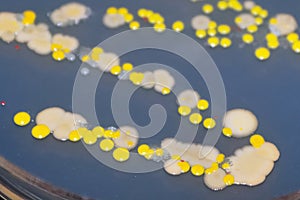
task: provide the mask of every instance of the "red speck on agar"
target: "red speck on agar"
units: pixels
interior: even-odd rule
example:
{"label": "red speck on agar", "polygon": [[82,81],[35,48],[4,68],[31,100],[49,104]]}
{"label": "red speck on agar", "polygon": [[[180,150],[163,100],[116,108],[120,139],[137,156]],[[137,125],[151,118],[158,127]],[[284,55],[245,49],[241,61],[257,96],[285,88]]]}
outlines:
{"label": "red speck on agar", "polygon": [[180,160],[180,162],[186,162],[184,160]]}
{"label": "red speck on agar", "polygon": [[6,104],[6,102],[4,101],[2,101],[0,102],[1,106],[5,106]]}
{"label": "red speck on agar", "polygon": [[217,118],[218,120],[218,116],[214,116],[215,121]]}
{"label": "red speck on agar", "polygon": [[15,45],[15,49],[18,50],[20,49],[20,46],[19,45]]}
{"label": "red speck on agar", "polygon": [[148,18],[146,17],[143,18],[144,22],[148,22]]}

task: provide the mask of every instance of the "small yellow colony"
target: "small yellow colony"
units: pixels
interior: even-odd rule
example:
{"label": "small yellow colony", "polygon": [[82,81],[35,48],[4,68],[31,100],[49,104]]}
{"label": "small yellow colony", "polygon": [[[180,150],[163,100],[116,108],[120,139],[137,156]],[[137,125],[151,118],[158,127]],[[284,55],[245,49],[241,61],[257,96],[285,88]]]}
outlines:
{"label": "small yellow colony", "polygon": [[298,41],[299,39],[299,35],[296,33],[295,32],[288,34],[286,37],[286,38],[288,41],[288,42],[292,44]]}
{"label": "small yellow colony", "polygon": [[219,0],[221,1],[218,1],[217,6],[219,10],[226,10],[228,7],[228,2],[223,0]]}
{"label": "small yellow colony", "polygon": [[220,44],[223,48],[227,48],[231,46],[232,42],[230,38],[226,37],[222,38],[221,39]]}
{"label": "small yellow colony", "polygon": [[202,111],[207,110],[209,106],[209,102],[208,101],[204,99],[200,99],[197,104],[197,108]]}
{"label": "small yellow colony", "polygon": [[57,61],[61,61],[65,59],[65,53],[63,51],[59,50],[58,51],[54,51],[52,54],[53,59]]}
{"label": "small yellow colony", "polygon": [[49,17],[50,17],[51,21],[57,26],[63,27],[75,24],[77,24],[82,20],[87,19],[90,15],[91,13],[90,8],[89,8],[82,4],[74,2],[70,3],[68,3],[63,5],[57,9],[52,12]]}
{"label": "small yellow colony", "polygon": [[223,136],[224,135],[228,137],[231,137],[232,135],[232,130],[230,128],[226,128],[226,127],[222,129]]}
{"label": "small yellow colony", "polygon": [[210,4],[205,4],[202,6],[202,10],[205,14],[209,14],[213,12],[214,11],[214,7]]}
{"label": "small yellow colony", "polygon": [[128,160],[130,156],[130,154],[128,150],[129,149],[123,148],[116,148],[113,152],[113,157],[116,161],[123,162]]}
{"label": "small yellow colony", "polygon": [[250,138],[250,143],[253,147],[258,148],[262,146],[265,142],[264,138],[260,135],[258,134],[254,134],[256,135],[252,135]]}
{"label": "small yellow colony", "polygon": [[122,66],[122,68],[124,71],[128,71],[127,72],[132,70],[133,69],[133,65],[131,63],[127,62],[128,63],[124,63]]}
{"label": "small yellow colony", "polygon": [[186,116],[190,114],[191,112],[191,108],[187,106],[179,106],[178,109],[178,113],[182,116]]}
{"label": "small yellow colony", "polygon": [[255,20],[256,25],[260,26],[261,25],[262,25],[264,21],[263,18],[259,17],[256,17]]}
{"label": "small yellow colony", "polygon": [[292,50],[296,53],[300,53],[300,44],[299,35],[297,33],[293,32],[291,33],[289,33],[286,37],[287,40],[291,45]]}
{"label": "small yellow colony", "polygon": [[217,35],[217,30],[215,29],[208,29],[207,32],[208,35],[212,37]]}
{"label": "small yellow colony", "polygon": [[154,30],[157,32],[162,32],[166,29],[166,25],[163,23],[158,23],[154,24]]}
{"label": "small yellow colony", "polygon": [[74,130],[70,132],[69,136],[69,140],[73,142],[78,142],[82,137],[80,133],[79,134],[79,130]]}
{"label": "small yellow colony", "polygon": [[246,33],[244,35],[243,33],[242,39],[244,43],[249,44],[253,43],[254,39],[254,36],[252,34]]}
{"label": "small yellow colony", "polygon": [[217,28],[217,23],[215,21],[211,20],[212,21],[209,21],[208,25],[208,29],[213,29]]}
{"label": "small yellow colony", "polygon": [[195,34],[198,38],[202,39],[206,37],[206,31],[204,30],[198,29],[200,30],[196,30]]}
{"label": "small yellow colony", "polygon": [[106,152],[111,151],[114,147],[114,142],[110,139],[103,139],[100,143],[99,145],[101,150]]}
{"label": "small yellow colony", "polygon": [[[84,143],[90,145],[94,144],[96,143],[98,138],[97,137],[97,136],[93,134],[90,130],[86,130],[86,133],[82,136],[83,138]],[[70,138],[70,135],[69,136]]]}
{"label": "small yellow colony", "polygon": [[36,15],[34,11],[30,10],[27,10],[23,12],[23,17],[22,21],[24,25],[27,25],[34,24],[36,17]]}
{"label": "small yellow colony", "polygon": [[185,27],[183,22],[181,21],[175,21],[172,25],[172,29],[177,32],[180,32],[184,30],[184,26]]}
{"label": "small yellow colony", "polygon": [[247,27],[247,31],[250,33],[254,33],[257,32],[258,28],[257,25],[253,24],[254,25],[250,25]]}
{"label": "small yellow colony", "polygon": [[199,176],[203,175],[205,170],[204,167],[198,164],[193,166],[192,165],[191,172],[194,176]]}
{"label": "small yellow colony", "polygon": [[131,74],[130,72],[129,79],[134,85],[140,85],[142,83],[144,76],[144,74],[140,72],[132,72]]}
{"label": "small yellow colony", "polygon": [[138,149],[138,154],[142,156],[146,155],[147,152],[150,148],[147,144],[143,144],[139,146]]}
{"label": "small yellow colony", "polygon": [[114,75],[119,75],[120,74],[122,70],[121,66],[117,65],[118,66],[113,66],[110,70],[111,74]]}
{"label": "small yellow colony", "polygon": [[209,39],[207,41],[210,47],[214,48],[218,46],[220,42],[219,38],[214,36],[214,37],[207,38]]}
{"label": "small yellow colony", "polygon": [[206,118],[203,122],[203,126],[207,129],[211,129],[215,127],[216,125],[216,121],[212,118]]}
{"label": "small yellow colony", "polygon": [[134,21],[130,22],[129,26],[131,30],[136,30],[140,28],[140,23],[137,21]]}
{"label": "small yellow colony", "polygon": [[193,124],[200,124],[202,120],[202,115],[199,113],[194,113],[189,116],[189,121]]}
{"label": "small yellow colony", "polygon": [[230,26],[225,24],[222,24],[218,26],[218,32],[222,35],[228,35],[231,31],[231,30]]}
{"label": "small yellow colony", "polygon": [[255,55],[258,59],[262,61],[268,59],[270,56],[270,52],[267,48],[263,47],[260,47],[255,50]]}
{"label": "small yellow colony", "polygon": [[292,45],[292,50],[296,53],[300,53],[300,41],[296,41],[298,42],[294,42]]}
{"label": "small yellow colony", "polygon": [[15,115],[13,119],[14,123],[19,126],[25,126],[30,123],[31,118],[29,114],[26,112],[19,112],[16,114]]}
{"label": "small yellow colony", "polygon": [[98,62],[100,59],[100,55],[105,51],[100,47],[95,47],[91,50],[90,55],[83,55],[81,59],[84,62],[89,61],[87,60],[91,59],[96,62]]}
{"label": "small yellow colony", "polygon": [[42,139],[48,136],[51,132],[51,131],[46,125],[40,124],[42,125],[37,125],[34,127],[33,128],[31,132],[32,132],[32,136],[37,139]]}
{"label": "small yellow colony", "polygon": [[223,179],[224,183],[228,186],[235,184],[234,183],[234,176],[230,174],[226,174]]}
{"label": "small yellow colony", "polygon": [[181,173],[185,173],[189,171],[190,170],[190,166],[188,162],[184,161],[179,161],[181,162],[177,162],[177,164],[180,168],[181,169]]}

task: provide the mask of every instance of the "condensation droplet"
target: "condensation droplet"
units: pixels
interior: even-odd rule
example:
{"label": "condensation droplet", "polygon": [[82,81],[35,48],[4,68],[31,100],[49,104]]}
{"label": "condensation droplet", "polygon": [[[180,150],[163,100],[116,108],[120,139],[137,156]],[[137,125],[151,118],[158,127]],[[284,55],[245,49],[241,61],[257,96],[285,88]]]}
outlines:
{"label": "condensation droplet", "polygon": [[65,54],[65,55],[67,59],[67,60],[72,61],[73,61],[77,58],[76,57],[73,53],[69,53]]}
{"label": "condensation droplet", "polygon": [[90,72],[90,70],[89,69],[84,67],[84,69],[83,67],[80,71],[81,74],[85,76],[89,74]]}
{"label": "condensation droplet", "polygon": [[23,14],[16,14],[16,17],[18,21],[22,21],[23,17],[24,19]]}
{"label": "condensation droplet", "polygon": [[269,25],[269,28],[271,32],[277,36],[280,36],[280,32],[275,26]]}
{"label": "condensation droplet", "polygon": [[90,59],[90,60],[87,61],[87,65],[88,63],[91,67],[96,68],[98,67],[96,62]]}
{"label": "condensation droplet", "polygon": [[105,129],[110,130],[114,132],[118,130],[116,127],[110,126]]}

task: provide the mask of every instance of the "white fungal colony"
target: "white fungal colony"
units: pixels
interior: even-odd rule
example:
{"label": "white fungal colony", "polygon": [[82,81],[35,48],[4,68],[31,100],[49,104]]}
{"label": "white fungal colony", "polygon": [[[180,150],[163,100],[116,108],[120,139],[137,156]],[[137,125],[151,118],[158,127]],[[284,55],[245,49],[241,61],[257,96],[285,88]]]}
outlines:
{"label": "white fungal colony", "polygon": [[123,15],[121,14],[116,13],[114,14],[110,14],[106,13],[103,17],[103,24],[107,27],[112,29],[117,28],[125,24],[126,23]]}
{"label": "white fungal colony", "polygon": [[74,2],[72,2],[63,5],[57,9],[53,11],[50,15],[50,18],[54,25],[62,27],[70,25],[77,24],[82,20],[86,19],[90,16],[91,12],[90,8],[89,8],[82,4]]}
{"label": "white fungal colony", "polygon": [[177,104],[180,106],[186,106],[192,109],[196,107],[199,100],[200,100],[200,96],[196,91],[189,89],[183,91],[178,95],[177,100]]}
{"label": "white fungal colony", "polygon": [[191,25],[193,29],[198,30],[207,30],[209,25],[210,19],[208,16],[202,15],[196,15],[198,16],[194,16],[191,21]]}
{"label": "white fungal colony", "polygon": [[150,89],[154,87],[155,85],[155,78],[153,72],[149,71],[147,71],[143,73],[144,75],[144,77],[142,81],[141,86],[146,89]]}
{"label": "white fungal colony", "polygon": [[42,110],[36,117],[36,124],[38,125],[42,124],[47,126],[51,131],[56,139],[63,141],[66,141],[69,137],[70,132],[79,128],[86,124],[87,124],[87,122],[84,117],[78,114],[67,112],[61,108],[57,107],[52,107]]}
{"label": "white fungal colony", "polygon": [[236,20],[235,22],[238,27],[242,29],[246,29],[249,26],[254,25],[256,24],[255,19],[256,18],[252,15],[247,13],[243,13],[239,15],[236,17],[240,20]]}
{"label": "white fungal colony", "polygon": [[69,51],[73,51],[77,49],[79,45],[79,44],[78,40],[74,37],[66,35],[59,34],[55,34],[52,39],[52,44],[55,44],[61,46],[61,49]]}
{"label": "white fungal colony", "polygon": [[27,43],[28,48],[40,55],[46,55],[50,53],[51,51],[51,41],[52,37],[47,25],[43,23],[42,23],[35,25],[36,24],[29,25],[25,27],[17,34],[16,39],[18,42],[23,43]]}
{"label": "white fungal colony", "polygon": [[258,125],[258,121],[256,117],[251,111],[243,109],[235,109],[228,111],[225,115],[223,121],[223,126],[232,130],[232,136],[239,138],[248,136],[249,135],[253,133],[257,129]]}
{"label": "white fungal colony", "polygon": [[97,61],[96,62],[99,69],[103,71],[108,72],[110,71],[112,67],[117,66],[121,63],[120,62],[119,58],[116,54],[109,52],[105,52],[101,53],[101,58]]}
{"label": "white fungal colony", "polygon": [[161,93],[164,88],[167,88],[171,90],[174,86],[175,85],[175,81],[172,75],[167,71],[162,69],[159,69],[152,72],[150,71],[143,72],[143,77],[141,82],[141,86],[146,89],[150,89],[154,87],[154,90],[160,93]]}
{"label": "white fungal colony", "polygon": [[288,14],[283,14],[277,14],[274,18],[276,23],[268,25],[271,32],[278,36],[282,36],[287,35],[290,33],[294,32],[298,27],[298,25],[296,20],[292,15]]}
{"label": "white fungal colony", "polygon": [[219,168],[214,172],[211,174],[205,174],[204,177],[204,182],[207,187],[215,191],[221,190],[225,188],[226,186],[225,182],[223,180],[226,174],[227,173],[223,170]]}
{"label": "white fungal colony", "polygon": [[179,175],[183,172],[182,171],[179,165],[178,164],[179,161],[177,160],[169,159],[171,160],[167,160],[164,164],[164,169],[168,174],[173,175]]}
{"label": "white fungal colony", "polygon": [[251,0],[248,0],[243,3],[245,4],[243,4],[245,9],[247,10],[251,10],[256,4],[255,2]]}
{"label": "white fungal colony", "polygon": [[133,127],[129,126],[123,126],[119,128],[120,134],[120,136],[116,138],[113,138],[113,140],[114,142],[117,147],[122,147],[127,149],[130,150],[136,147],[136,146],[138,142],[139,135],[137,130]]}
{"label": "white fungal colony", "polygon": [[263,183],[266,177],[272,170],[274,166],[274,162],[279,159],[280,153],[275,145],[269,142],[265,142],[261,147],[255,148],[251,146],[246,146],[242,148],[235,151],[235,155],[228,158],[231,162],[232,166],[228,171],[233,175],[235,180],[235,184],[239,184],[253,186]]}
{"label": "white fungal colony", "polygon": [[15,38],[15,35],[22,30],[23,26],[22,22],[18,21],[15,13],[7,12],[4,12],[0,13],[0,38],[4,41],[8,43],[12,42]]}
{"label": "white fungal colony", "polygon": [[155,82],[154,90],[160,93],[161,93],[164,88],[167,88],[171,90],[174,86],[175,84],[175,80],[171,74],[167,71],[162,69],[158,69],[153,72],[153,74]]}

